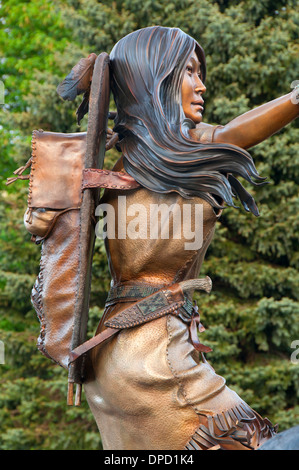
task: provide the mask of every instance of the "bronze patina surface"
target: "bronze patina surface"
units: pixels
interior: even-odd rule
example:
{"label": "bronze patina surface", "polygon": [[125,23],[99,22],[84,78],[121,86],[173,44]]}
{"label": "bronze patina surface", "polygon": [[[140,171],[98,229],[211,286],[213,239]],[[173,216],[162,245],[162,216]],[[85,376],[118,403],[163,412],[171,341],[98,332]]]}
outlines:
{"label": "bronze patina surface", "polygon": [[[84,382],[85,394],[101,434],[105,450],[204,450],[209,449],[252,450],[258,448],[277,432],[268,419],[260,416],[232,390],[208,362],[204,354],[212,350],[200,342],[200,334],[204,329],[197,306],[191,300],[195,290],[211,291],[210,278],[199,279],[201,267],[222,211],[239,200],[245,210],[259,217],[258,208],[251,193],[244,188],[239,177],[253,185],[265,184],[265,177],[259,175],[248,149],[265,140],[298,117],[299,107],[291,92],[237,117],[225,125],[211,125],[203,121],[206,67],[204,50],[196,41],[179,29],[154,26],[133,32],[118,42],[109,54],[92,54],[78,63],[57,90],[63,98],[72,100],[79,94],[85,94],[77,113],[78,121],[89,111],[87,133],[72,135],[49,133],[34,133],[31,175],[21,176],[30,163],[19,169],[8,182],[29,178],[29,195],[25,223],[35,242],[42,242],[41,270],[32,293],[32,300],[42,325],[39,345],[42,351],[69,371],[69,405],[73,400],[73,384]],[[111,289],[95,337],[85,342],[93,250],[95,235],[95,215],[98,202],[113,215],[107,222],[105,244],[111,277]],[[114,146],[122,153],[112,172],[103,169],[104,151]],[[172,209],[152,225],[153,207]],[[109,113],[110,88],[117,108],[117,113]],[[107,129],[108,117],[115,119],[113,130]],[[139,207],[138,230],[133,219]],[[99,201],[99,187],[106,189]],[[188,221],[188,230],[179,230]],[[75,404],[81,402],[78,392]]]}
{"label": "bronze patina surface", "polygon": [[[114,170],[125,171],[139,182],[140,187],[126,193],[125,207],[140,205],[145,209],[139,217],[140,225],[145,226],[150,216],[151,206],[164,204],[182,210],[186,204],[190,207],[192,231],[195,227],[195,206],[202,206],[202,242],[200,247],[186,249],[187,240],[185,236],[152,239],[149,235],[133,239],[123,227],[117,227],[115,237],[106,238],[106,248],[112,280],[105,310],[97,332],[103,334],[106,329],[124,327],[112,339],[89,350],[85,393],[101,433],[104,449],[185,449],[192,450],[215,449],[246,450],[255,449],[274,435],[276,430],[267,418],[262,418],[232,390],[227,387],[225,380],[215,372],[190,335],[190,323],[202,330],[201,320],[192,313],[178,314],[182,307],[178,306],[175,314],[170,313],[149,322],[139,323],[140,309],[136,309],[136,302],[144,297],[146,306],[152,290],[164,289],[176,283],[197,278],[223,208],[228,205],[234,206],[232,196],[238,197],[246,210],[258,216],[258,208],[252,196],[237,179],[241,176],[251,183],[265,181],[256,170],[251,155],[245,150],[264,140],[298,116],[298,105],[293,103],[288,94],[238,117],[224,126],[213,126],[202,122],[206,73],[204,53],[199,44],[178,29],[152,27],[132,33],[117,43],[110,55],[112,67],[112,89],[117,108],[114,129],[122,155]],[[121,191],[111,189],[105,191],[102,202],[113,207],[116,221],[121,216],[125,206],[119,206]],[[174,213],[166,221],[174,224]],[[125,221],[127,230],[131,220],[129,216]]]}

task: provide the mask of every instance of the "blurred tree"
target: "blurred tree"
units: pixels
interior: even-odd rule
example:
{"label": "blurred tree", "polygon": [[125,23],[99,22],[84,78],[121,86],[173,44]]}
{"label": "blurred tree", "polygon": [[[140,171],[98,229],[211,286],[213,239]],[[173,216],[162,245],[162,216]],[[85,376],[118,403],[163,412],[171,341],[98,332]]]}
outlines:
{"label": "blurred tree", "polygon": [[[181,28],[201,43],[207,55],[207,82],[205,122],[222,124],[253,107],[289,92],[291,83],[299,77],[298,51],[299,12],[295,1],[264,1],[259,4],[252,0],[236,1],[146,0],[142,3],[136,0],[109,0],[25,1],[8,0],[0,3],[0,52],[0,78],[5,84],[5,104],[0,107],[0,126],[1,170],[4,180],[30,156],[30,136],[34,128],[64,132],[76,132],[75,110],[79,103],[62,102],[56,92],[56,86],[78,60],[92,52],[110,51],[116,41],[133,30],[155,24]],[[269,184],[254,191],[261,215],[257,219],[242,210],[225,209],[203,267],[202,274],[209,274],[213,281],[213,294],[199,297],[203,322],[207,326],[204,341],[212,346],[214,352],[208,358],[218,373],[226,377],[228,384],[259,412],[280,424],[280,431],[298,423],[299,365],[291,363],[292,341],[299,339],[298,304],[298,227],[299,131],[297,121],[251,151],[260,174],[268,177]],[[39,324],[30,302],[30,292],[39,268],[39,248],[31,243],[23,225],[27,194],[26,183],[19,182],[1,189],[0,248],[1,253],[0,290],[0,338],[5,344],[5,364],[0,366],[1,373],[0,416],[2,426],[0,449],[97,449],[101,447],[100,438],[85,401],[81,408],[67,408],[65,403],[66,385],[65,371],[54,365],[36,350],[36,339],[39,333]],[[95,252],[89,332],[92,336],[102,311],[110,280],[103,243],[98,239]],[[105,166],[110,168],[119,156],[114,149],[107,154]],[[85,131],[87,120],[85,116],[80,129]]]}

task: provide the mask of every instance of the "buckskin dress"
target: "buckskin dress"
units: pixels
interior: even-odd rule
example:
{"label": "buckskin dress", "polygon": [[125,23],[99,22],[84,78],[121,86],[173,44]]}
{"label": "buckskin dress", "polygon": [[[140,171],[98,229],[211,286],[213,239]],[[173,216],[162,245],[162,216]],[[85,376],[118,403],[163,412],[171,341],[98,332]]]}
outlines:
{"label": "buckskin dress", "polygon": [[[275,433],[270,421],[262,418],[244,402],[236,393],[226,386],[225,379],[217,374],[202,354],[197,351],[190,340],[188,319],[168,314],[162,317],[132,328],[123,330],[107,342],[91,350],[88,355],[86,380],[84,387],[86,397],[101,434],[104,450],[192,450],[223,449],[244,450],[255,449]],[[106,248],[112,280],[109,300],[98,328],[98,332],[105,330],[104,322],[134,303],[129,297],[113,296],[119,289],[134,287],[142,291],[152,287],[157,289],[186,280],[198,278],[205,254],[212,240],[216,224],[221,212],[217,213],[205,200],[195,197],[185,199],[175,192],[161,194],[142,188],[126,191],[106,190],[102,201],[114,207],[116,221],[123,207],[119,205],[119,196],[125,196],[126,208],[132,208],[121,221],[127,226],[116,227],[115,237],[106,239]],[[136,217],[136,211],[139,207],[139,229],[146,226],[148,235],[152,206],[167,203],[183,215],[184,205],[188,205],[192,215],[191,233],[197,228],[195,215],[198,208],[202,207],[202,242],[193,248],[187,245],[191,235],[181,230],[181,237],[174,237],[170,230],[170,238],[144,236],[144,238],[133,238],[130,224]],[[170,211],[169,221],[162,222],[161,230],[163,234],[163,222],[172,226],[175,215]],[[212,133],[207,132],[201,139],[205,142],[212,141]],[[119,231],[123,232],[126,228],[126,238],[119,238]],[[114,169],[121,170],[121,161]]]}

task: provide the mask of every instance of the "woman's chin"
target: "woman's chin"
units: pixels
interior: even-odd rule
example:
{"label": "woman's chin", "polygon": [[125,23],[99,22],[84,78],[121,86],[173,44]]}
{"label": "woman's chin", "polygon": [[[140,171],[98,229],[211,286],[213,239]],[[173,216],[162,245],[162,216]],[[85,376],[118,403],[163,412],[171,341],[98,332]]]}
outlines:
{"label": "woman's chin", "polygon": [[202,115],[199,113],[198,115],[194,116],[194,118],[192,119],[196,125],[201,123],[203,119]]}

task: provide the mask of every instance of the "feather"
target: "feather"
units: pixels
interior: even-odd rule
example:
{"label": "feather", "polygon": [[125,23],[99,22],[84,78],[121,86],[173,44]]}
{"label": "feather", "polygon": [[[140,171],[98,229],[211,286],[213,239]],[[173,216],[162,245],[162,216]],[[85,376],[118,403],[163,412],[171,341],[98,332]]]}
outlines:
{"label": "feather", "polygon": [[61,97],[62,99],[72,101],[79,95],[86,92],[89,89],[92,77],[94,65],[97,56],[94,52],[87,57],[88,58],[83,58],[73,67],[71,71],[63,81],[59,84],[57,88],[57,92]]}

